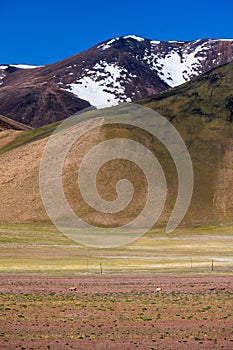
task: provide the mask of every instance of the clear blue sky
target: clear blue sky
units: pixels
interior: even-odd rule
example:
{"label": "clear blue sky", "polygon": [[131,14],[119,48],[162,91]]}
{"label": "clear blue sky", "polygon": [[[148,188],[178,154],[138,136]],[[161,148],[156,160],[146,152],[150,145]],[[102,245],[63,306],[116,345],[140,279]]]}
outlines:
{"label": "clear blue sky", "polygon": [[55,62],[84,50],[100,42],[110,38],[123,35],[134,34],[156,40],[192,40],[200,38],[233,38],[233,27],[232,23],[233,11],[233,0],[208,0],[184,1],[146,0],[137,1],[117,0],[113,1],[63,0],[38,0],[14,0],[10,1],[2,0],[0,6],[0,47],[0,64],[7,63],[20,63],[45,64]]}

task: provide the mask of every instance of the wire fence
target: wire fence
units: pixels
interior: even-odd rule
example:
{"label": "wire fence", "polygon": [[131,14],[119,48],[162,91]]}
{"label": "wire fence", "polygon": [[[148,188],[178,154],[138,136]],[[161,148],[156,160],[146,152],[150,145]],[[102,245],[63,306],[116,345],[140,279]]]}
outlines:
{"label": "wire fence", "polygon": [[91,257],[86,259],[86,265],[79,266],[79,271],[88,274],[94,273],[98,274],[117,273],[136,273],[140,272],[155,273],[167,273],[171,272],[176,273],[224,273],[233,274],[233,259],[227,258],[203,258],[199,257],[198,259],[191,257],[187,259],[176,259],[172,258],[168,259],[139,259],[121,258],[123,259],[115,258],[109,258],[95,259]]}

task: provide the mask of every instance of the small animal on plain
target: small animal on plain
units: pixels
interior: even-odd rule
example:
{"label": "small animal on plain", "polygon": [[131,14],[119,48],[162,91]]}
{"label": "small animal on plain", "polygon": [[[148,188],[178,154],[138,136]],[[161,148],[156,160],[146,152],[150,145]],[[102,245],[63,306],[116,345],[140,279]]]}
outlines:
{"label": "small animal on plain", "polygon": [[74,286],[69,288],[71,292],[76,291],[78,289]]}
{"label": "small animal on plain", "polygon": [[157,291],[157,293],[161,291],[163,289],[161,287],[157,287],[155,290],[156,293]]}

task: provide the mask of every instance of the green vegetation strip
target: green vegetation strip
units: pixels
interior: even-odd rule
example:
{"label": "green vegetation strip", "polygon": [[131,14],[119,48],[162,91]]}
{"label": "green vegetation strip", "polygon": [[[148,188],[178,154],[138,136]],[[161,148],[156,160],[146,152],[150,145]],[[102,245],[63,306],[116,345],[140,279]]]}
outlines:
{"label": "green vegetation strip", "polygon": [[140,239],[127,246],[111,249],[95,249],[83,247],[60,233],[52,225],[32,224],[2,224],[0,226],[0,273],[19,272],[36,272],[54,274],[93,273],[100,273],[102,268],[102,273],[131,272],[163,272],[161,271],[204,273],[215,271],[221,273],[233,273],[233,227],[205,227],[190,229],[180,229],[167,236],[161,229],[151,231]]}

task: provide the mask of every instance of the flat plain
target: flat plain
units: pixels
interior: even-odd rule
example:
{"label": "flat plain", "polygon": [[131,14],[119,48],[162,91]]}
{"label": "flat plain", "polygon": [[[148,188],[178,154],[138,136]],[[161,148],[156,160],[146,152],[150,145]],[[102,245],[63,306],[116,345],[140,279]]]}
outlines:
{"label": "flat plain", "polygon": [[32,224],[0,224],[0,276],[1,280],[0,293],[0,348],[5,350],[18,349],[98,349],[225,349],[229,350],[233,348],[233,312],[232,308],[233,294],[233,231],[231,227],[221,227],[213,226],[190,229],[180,229],[167,236],[160,228],[151,232],[127,246],[113,249],[96,249],[83,247],[65,237],[50,225]]}

